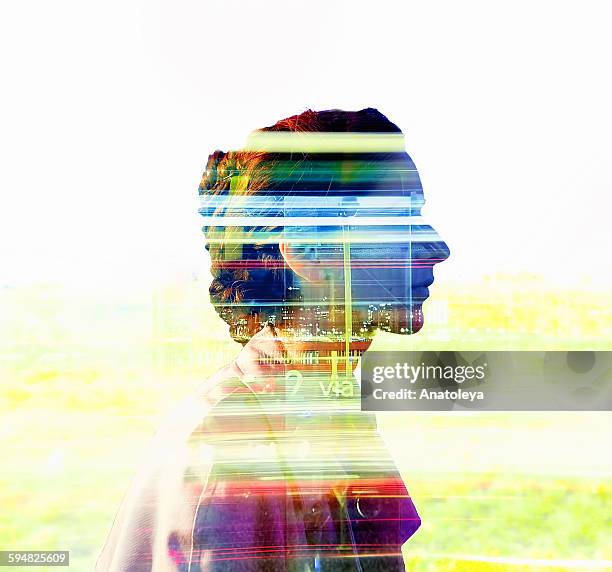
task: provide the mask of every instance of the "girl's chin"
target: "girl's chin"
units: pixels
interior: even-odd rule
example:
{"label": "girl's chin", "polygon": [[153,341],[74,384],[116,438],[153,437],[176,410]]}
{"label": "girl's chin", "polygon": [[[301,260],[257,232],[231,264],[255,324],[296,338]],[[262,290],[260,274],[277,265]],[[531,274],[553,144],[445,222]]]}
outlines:
{"label": "girl's chin", "polygon": [[416,333],[421,330],[424,324],[424,318],[421,305],[411,308],[411,333]]}
{"label": "girl's chin", "polygon": [[415,305],[410,309],[409,324],[402,324],[394,327],[394,329],[390,332],[403,335],[409,335],[414,334],[420,331],[424,324],[424,318],[421,305]]}

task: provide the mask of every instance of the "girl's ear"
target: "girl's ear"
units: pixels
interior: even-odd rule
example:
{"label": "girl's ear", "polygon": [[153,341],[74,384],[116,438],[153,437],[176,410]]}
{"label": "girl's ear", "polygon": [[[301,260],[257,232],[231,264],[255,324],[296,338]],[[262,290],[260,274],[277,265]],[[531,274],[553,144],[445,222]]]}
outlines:
{"label": "girl's ear", "polygon": [[343,279],[343,272],[342,265],[338,263],[340,254],[329,248],[322,248],[316,245],[305,243],[297,243],[293,241],[279,241],[279,248],[286,264],[294,273],[308,283],[317,284],[322,284],[331,280],[339,281]]}
{"label": "girl's ear", "polygon": [[289,243],[280,240],[279,244],[279,248],[286,264],[295,274],[308,281],[309,280],[305,266],[305,259],[303,251],[300,255],[299,249]]}

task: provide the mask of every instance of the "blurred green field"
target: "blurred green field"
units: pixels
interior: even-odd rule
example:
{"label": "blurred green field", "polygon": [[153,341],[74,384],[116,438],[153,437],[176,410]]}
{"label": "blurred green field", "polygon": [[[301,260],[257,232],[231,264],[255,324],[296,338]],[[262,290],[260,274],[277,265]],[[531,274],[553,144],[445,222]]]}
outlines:
{"label": "blurred green field", "polygon": [[[239,347],[227,340],[226,329],[207,303],[205,285],[186,280],[165,288],[141,292],[85,295],[50,286],[0,290],[0,446],[3,454],[0,475],[0,549],[58,549],[71,551],[71,570],[90,571],[131,477],[163,411],[237,353]],[[442,413],[380,414],[380,428],[422,516],[423,526],[404,548],[408,571],[437,571],[612,570],[612,413]],[[530,286],[523,297],[502,281],[478,294],[465,287],[436,291],[423,333],[405,340],[406,348],[441,349],[612,349],[612,327],[610,293],[576,291],[547,297],[545,286]]]}
{"label": "blurred green field", "polygon": [[[462,418],[445,415],[419,414],[411,419],[383,418],[380,425],[423,519],[423,526],[405,548],[409,570],[506,570],[577,569],[572,567],[519,566],[460,559],[492,557],[550,560],[612,560],[612,523],[610,517],[612,482],[609,469],[610,416],[579,413],[527,414],[482,414]],[[53,413],[43,409],[23,409],[3,417],[2,439],[5,462],[0,480],[0,536],[3,546],[15,549],[39,548],[71,550],[72,570],[92,570],[93,561],[155,423],[150,417],[93,411]],[[591,570],[606,569],[592,565]]]}

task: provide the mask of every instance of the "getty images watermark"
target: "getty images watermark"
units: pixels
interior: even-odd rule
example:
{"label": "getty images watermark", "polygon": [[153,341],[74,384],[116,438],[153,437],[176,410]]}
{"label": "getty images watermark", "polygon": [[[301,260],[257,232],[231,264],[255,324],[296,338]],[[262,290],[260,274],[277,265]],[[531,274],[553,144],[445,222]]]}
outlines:
{"label": "getty images watermark", "polygon": [[467,399],[471,401],[484,399],[484,392],[480,390],[466,391],[461,388],[453,389],[441,389],[441,385],[437,388],[424,386],[423,382],[430,381],[435,381],[439,384],[443,381],[453,381],[460,385],[466,381],[478,380],[482,381],[485,377],[487,364],[473,366],[455,365],[428,365],[423,362],[416,366],[407,362],[397,362],[392,366],[373,366],[371,379],[374,384],[381,384],[386,381],[395,380],[402,380],[414,386],[419,381],[421,386],[419,390],[408,387],[403,387],[398,390],[386,390],[379,386],[374,389],[372,395],[376,400],[395,399],[424,400]]}
{"label": "getty images watermark", "polygon": [[362,411],[409,410],[612,410],[612,352],[600,351],[557,352],[365,352],[361,366],[361,397]]}

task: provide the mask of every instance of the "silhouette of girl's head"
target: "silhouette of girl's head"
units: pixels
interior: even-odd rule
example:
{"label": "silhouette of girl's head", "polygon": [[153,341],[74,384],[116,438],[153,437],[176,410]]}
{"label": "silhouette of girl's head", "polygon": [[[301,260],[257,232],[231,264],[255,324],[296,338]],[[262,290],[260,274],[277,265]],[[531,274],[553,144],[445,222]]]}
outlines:
{"label": "silhouette of girl's head", "polygon": [[316,112],[309,110],[253,132],[242,150],[224,152],[216,150],[209,158],[199,190],[213,279],[210,289],[211,300],[221,317],[228,323],[233,337],[244,343],[266,323],[272,323],[297,336],[327,339],[345,335],[350,327],[353,339],[368,339],[377,328],[404,334],[418,332],[423,322],[421,305],[428,295],[427,287],[433,282],[433,265],[449,256],[448,249],[431,227],[421,223],[420,212],[425,199],[415,164],[405,151],[402,131],[375,108],[356,111],[329,110]]}

